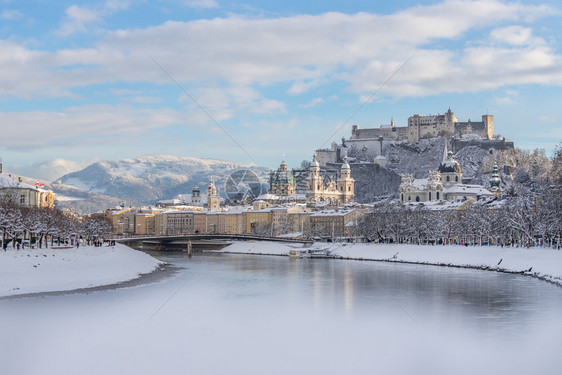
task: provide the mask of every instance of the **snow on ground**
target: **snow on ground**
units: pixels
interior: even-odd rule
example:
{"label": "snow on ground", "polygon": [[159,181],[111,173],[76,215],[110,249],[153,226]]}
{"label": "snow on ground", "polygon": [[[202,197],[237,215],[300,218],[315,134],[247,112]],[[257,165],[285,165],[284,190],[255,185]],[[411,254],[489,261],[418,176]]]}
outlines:
{"label": "snow on ground", "polygon": [[[450,245],[446,246],[385,244],[315,243],[311,248],[328,250],[337,257],[361,260],[371,260],[425,264],[485,269],[494,271],[523,273],[562,285],[562,251],[540,247],[522,248],[487,246],[464,246]],[[237,242],[223,249],[222,252],[273,255],[288,255],[290,250],[294,250],[299,245],[274,242],[250,242]]]}
{"label": "snow on ground", "polygon": [[0,297],[4,296],[53,291],[65,291],[113,284],[137,278],[141,274],[153,272],[161,262],[142,252],[134,250],[124,245],[116,244],[115,246],[91,247],[85,247],[65,249],[36,249],[14,250],[9,247],[6,251],[0,251]]}

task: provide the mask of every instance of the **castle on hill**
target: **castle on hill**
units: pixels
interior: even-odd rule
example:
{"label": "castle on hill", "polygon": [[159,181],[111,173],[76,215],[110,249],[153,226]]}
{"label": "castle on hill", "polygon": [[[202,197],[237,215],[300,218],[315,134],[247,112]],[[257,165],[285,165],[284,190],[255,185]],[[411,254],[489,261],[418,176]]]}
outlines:
{"label": "castle on hill", "polygon": [[441,136],[455,139],[452,143],[455,152],[461,148],[475,143],[481,147],[488,149],[496,149],[513,148],[513,143],[504,139],[494,139],[494,122],[493,115],[482,115],[481,121],[472,121],[460,122],[450,108],[443,114],[430,115],[416,114],[409,117],[407,126],[395,126],[394,121],[387,125],[382,125],[378,128],[368,128],[362,129],[357,125],[352,126],[351,136],[347,139],[342,138],[341,146],[333,142],[330,148],[316,150],[318,161],[322,167],[328,163],[342,163],[343,155],[347,150],[349,156],[365,161],[370,161],[384,166],[387,161],[383,160],[385,147],[396,142],[416,143],[423,139],[437,138]]}
{"label": "castle on hill", "polygon": [[430,115],[416,114],[409,117],[407,126],[403,127],[395,127],[393,119],[390,125],[381,125],[380,128],[366,129],[360,129],[358,125],[353,125],[350,141],[362,139],[377,138],[381,137],[391,139],[395,141],[401,141],[406,140],[410,143],[416,142],[421,139],[438,137],[439,136],[449,137],[457,135],[474,134],[486,139],[492,139],[494,134],[494,126],[493,115],[482,115],[482,122],[474,122],[469,120],[466,122],[460,122],[450,108],[445,114]]}

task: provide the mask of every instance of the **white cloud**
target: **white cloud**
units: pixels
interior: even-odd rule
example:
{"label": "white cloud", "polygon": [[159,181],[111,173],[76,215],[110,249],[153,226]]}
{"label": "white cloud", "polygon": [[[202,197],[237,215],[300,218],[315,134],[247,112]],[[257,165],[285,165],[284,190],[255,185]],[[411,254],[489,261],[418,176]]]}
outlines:
{"label": "white cloud", "polygon": [[552,115],[543,115],[539,116],[539,121],[546,123],[556,123],[558,122],[556,116]]}
{"label": "white cloud", "polygon": [[219,6],[216,0],[186,0],[184,2],[186,6],[196,8],[216,8]]}
{"label": "white cloud", "polygon": [[101,6],[96,8],[74,5],[67,8],[65,12],[65,17],[61,25],[57,31],[58,35],[66,36],[77,33],[83,33],[88,31],[91,26],[103,20],[103,17],[128,8],[130,1],[118,0],[109,0]]}
{"label": "white cloud", "polygon": [[66,14],[65,19],[57,32],[59,35],[66,36],[76,33],[80,33],[88,31],[88,26],[102,19],[102,15],[100,11],[74,5],[73,5],[66,9]]}
{"label": "white cloud", "polygon": [[20,11],[16,10],[5,10],[0,13],[0,19],[9,20],[17,20],[22,18],[24,16],[23,15]]}
{"label": "white cloud", "polygon": [[0,121],[3,125],[2,139],[4,148],[19,150],[23,147],[32,148],[50,146],[54,144],[68,143],[86,137],[102,136],[107,137],[125,135],[129,136],[138,134],[153,128],[159,128],[177,124],[185,124],[191,121],[202,123],[197,112],[191,119],[185,113],[167,109],[151,110],[147,109],[141,110],[125,106],[95,105],[93,106],[73,107],[60,112],[37,111],[29,112],[0,112]]}
{"label": "white cloud", "polygon": [[511,106],[515,104],[516,103],[512,97],[508,96],[503,96],[499,97],[496,97],[495,100],[497,104],[504,106]]}
{"label": "white cloud", "polygon": [[[546,44],[539,44],[530,27],[496,27],[503,22],[522,22],[531,15],[536,18],[549,15],[549,8],[496,1],[448,1],[430,6],[420,6],[389,15],[328,13],[317,15],[300,15],[282,18],[254,19],[237,16],[187,22],[170,21],[154,27],[110,32],[92,48],[69,49],[52,52],[33,50],[5,41],[0,43],[0,95],[24,96],[68,96],[74,87],[111,82],[145,82],[170,83],[169,79],[148,57],[153,56],[173,78],[192,87],[211,83],[254,90],[280,83],[289,85],[288,93],[297,95],[318,86],[340,81],[348,82],[348,91],[365,94],[377,88],[415,51],[415,56],[380,94],[396,96],[422,96],[450,92],[475,91],[512,84],[529,83],[562,84],[561,56]],[[74,6],[69,13],[75,21],[74,30],[97,22],[110,8],[107,3],[101,11]],[[469,30],[494,28],[491,37],[467,41],[451,51],[431,42],[458,40]],[[487,44],[491,41],[509,43],[500,47]],[[235,100],[227,94],[228,103]],[[255,99],[263,95],[257,91]]]}
{"label": "white cloud", "polygon": [[324,103],[326,101],[322,98],[315,98],[305,104],[300,105],[299,107],[302,108],[310,108],[316,106],[316,105]]}
{"label": "white cloud", "polygon": [[537,38],[533,37],[532,29],[528,27],[516,26],[510,26],[508,27],[498,28],[491,31],[490,35],[492,40],[502,43],[506,43],[511,45],[518,46],[533,44],[543,44],[546,42],[541,38]]}
{"label": "white cloud", "polygon": [[67,160],[58,158],[59,159],[55,159],[39,162],[31,163],[20,166],[11,165],[6,167],[10,172],[15,174],[51,182],[61,177],[66,174],[80,170],[100,160],[97,159],[78,161]]}

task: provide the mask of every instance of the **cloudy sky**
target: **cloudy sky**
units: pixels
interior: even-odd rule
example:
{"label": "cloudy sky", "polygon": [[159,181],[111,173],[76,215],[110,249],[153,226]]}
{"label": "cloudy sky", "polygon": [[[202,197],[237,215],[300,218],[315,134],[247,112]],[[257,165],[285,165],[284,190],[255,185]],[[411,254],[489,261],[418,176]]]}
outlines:
{"label": "cloudy sky", "polygon": [[313,150],[349,136],[352,123],[364,128],[388,124],[393,117],[397,126],[404,126],[413,113],[434,114],[452,109],[461,121],[480,120],[482,114],[494,114],[495,131],[525,149],[544,148],[549,155],[562,138],[562,7],[553,0],[492,1],[380,1],[364,0],[334,1],[140,0],[115,0],[82,2],[37,0],[33,1],[0,0],[0,155],[7,170],[47,178],[98,160],[119,159],[151,154],[208,157],[277,168],[284,152],[290,166],[298,166],[303,159],[310,159]]}

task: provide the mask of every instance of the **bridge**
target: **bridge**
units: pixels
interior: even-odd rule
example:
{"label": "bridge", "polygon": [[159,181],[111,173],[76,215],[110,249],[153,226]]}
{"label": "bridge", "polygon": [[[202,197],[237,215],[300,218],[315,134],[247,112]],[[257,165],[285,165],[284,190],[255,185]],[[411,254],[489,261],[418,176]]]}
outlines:
{"label": "bridge", "polygon": [[136,249],[160,251],[188,251],[188,252],[200,250],[219,250],[229,245],[234,241],[272,241],[276,242],[306,244],[314,242],[311,240],[307,240],[287,238],[237,234],[186,234],[184,235],[148,236],[138,236],[116,239],[115,241]]}

